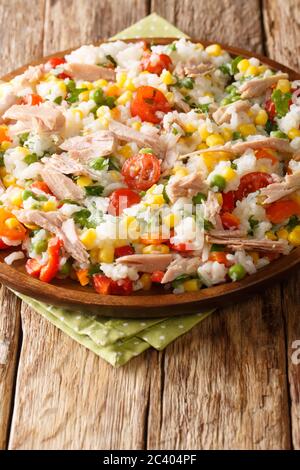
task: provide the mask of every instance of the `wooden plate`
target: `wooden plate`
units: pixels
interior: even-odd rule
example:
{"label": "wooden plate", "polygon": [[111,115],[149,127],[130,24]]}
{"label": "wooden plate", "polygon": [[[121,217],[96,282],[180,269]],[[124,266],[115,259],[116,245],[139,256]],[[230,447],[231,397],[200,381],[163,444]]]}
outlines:
{"label": "wooden plate", "polygon": [[[81,287],[77,282],[70,280],[58,280],[49,285],[27,275],[24,266],[24,261],[9,266],[2,261],[9,251],[0,251],[0,281],[5,285],[21,293],[47,303],[79,310],[84,310],[96,313],[103,316],[130,317],[159,317],[189,314],[199,312],[205,309],[221,306],[244,299],[252,293],[286,276],[297,267],[300,261],[300,247],[289,254],[278,259],[256,273],[247,277],[239,282],[223,284],[203,289],[198,292],[179,294],[162,293],[161,289],[154,289],[149,292],[138,292],[134,295],[125,297],[115,296],[105,296],[97,294],[92,287]],[[231,54],[249,57],[255,57],[275,70],[279,70],[287,72],[292,80],[300,79],[300,74],[288,68],[281,64],[263,56],[241,49],[221,44],[223,48]],[[74,49],[56,53],[26,65],[1,78],[5,80],[9,80],[21,73],[30,65],[34,65],[45,62],[51,57],[64,55]],[[161,44],[168,44],[178,38],[144,38],[148,43]],[[193,42],[200,42],[206,46],[212,42],[194,39]],[[126,41],[133,42],[141,40],[140,39]]]}

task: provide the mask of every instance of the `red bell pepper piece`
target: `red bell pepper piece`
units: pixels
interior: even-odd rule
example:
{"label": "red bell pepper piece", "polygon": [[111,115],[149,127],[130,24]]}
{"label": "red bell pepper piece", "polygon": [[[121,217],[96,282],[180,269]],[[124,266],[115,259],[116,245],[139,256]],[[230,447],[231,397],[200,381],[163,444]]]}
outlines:
{"label": "red bell pepper piece", "polygon": [[151,281],[157,283],[161,283],[162,279],[163,279],[164,273],[163,271],[154,271],[151,275]]}
{"label": "red bell pepper piece", "polygon": [[44,282],[50,282],[54,278],[57,273],[59,269],[59,260],[60,250],[62,243],[60,239],[55,237],[49,240],[47,254],[48,252],[48,261],[46,265],[41,268],[39,279]]}
{"label": "red bell pepper piece", "polygon": [[111,293],[111,284],[112,280],[106,276],[105,275],[97,274],[93,276],[93,282],[95,290],[100,294],[105,295],[107,295]]}
{"label": "red bell pepper piece", "polygon": [[114,251],[115,258],[117,258],[125,256],[134,254],[134,249],[129,245],[124,246],[115,248],[115,253]]}
{"label": "red bell pepper piece", "polygon": [[39,277],[42,266],[36,259],[28,259],[25,265],[25,268],[27,272],[30,276],[38,278]]}

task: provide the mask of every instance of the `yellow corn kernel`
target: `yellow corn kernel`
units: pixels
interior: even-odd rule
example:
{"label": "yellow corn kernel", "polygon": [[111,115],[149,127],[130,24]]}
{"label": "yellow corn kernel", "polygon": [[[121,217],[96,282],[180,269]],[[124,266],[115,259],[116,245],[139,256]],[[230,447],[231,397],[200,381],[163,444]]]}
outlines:
{"label": "yellow corn kernel", "polygon": [[172,212],[164,217],[163,222],[168,228],[173,228],[176,224],[178,221],[178,216]]}
{"label": "yellow corn kernel", "polygon": [[240,72],[245,73],[243,72],[247,72],[246,71],[250,65],[249,60],[247,59],[242,59],[239,63],[238,61],[237,67],[239,71]]}
{"label": "yellow corn kernel", "polygon": [[276,241],[277,240],[277,236],[271,231],[269,231],[265,233],[265,237],[270,240]]}
{"label": "yellow corn kernel", "polygon": [[127,246],[129,242],[127,241],[129,240],[125,239],[118,238],[114,240],[114,244],[115,248],[126,246]]}
{"label": "yellow corn kernel", "polygon": [[220,161],[226,161],[230,160],[231,155],[226,152],[221,151],[219,152],[211,152],[203,153],[202,156],[204,162],[209,172],[211,172]]}
{"label": "yellow corn kernel", "polygon": [[132,121],[131,126],[132,128],[138,131],[141,129],[141,124],[142,126],[141,122],[137,121],[133,122]]}
{"label": "yellow corn kernel", "polygon": [[147,200],[147,204],[152,205],[163,205],[165,202],[164,198],[162,194],[158,195],[156,195],[152,194],[149,198],[149,200]]}
{"label": "yellow corn kernel", "polygon": [[99,249],[97,248],[95,248],[89,251],[91,252],[89,252],[90,256],[91,262],[95,264],[98,263],[99,253]]}
{"label": "yellow corn kernel", "polygon": [[107,243],[99,250],[98,261],[101,263],[112,263],[114,260],[114,247],[111,243]]}
{"label": "yellow corn kernel", "polygon": [[127,237],[134,241],[138,240],[140,235],[140,227],[138,222],[134,216],[125,216],[122,220],[122,224],[120,228],[122,237],[124,236],[124,238]]}
{"label": "yellow corn kernel", "polygon": [[291,84],[289,80],[287,79],[279,79],[277,83],[276,89],[280,90],[282,93],[286,93],[290,92],[291,88]]}
{"label": "yellow corn kernel", "polygon": [[6,219],[5,222],[6,227],[10,229],[14,229],[18,227],[19,225],[20,227],[20,224],[18,220],[14,217],[13,217]]}
{"label": "yellow corn kernel", "polygon": [[108,106],[103,106],[105,105],[98,107],[96,114],[98,118],[104,117],[105,118],[109,119],[111,116],[111,112]]}
{"label": "yellow corn kernel", "polygon": [[131,148],[129,144],[127,144],[122,147],[122,148],[118,150],[118,153],[125,158],[130,158],[133,154],[132,148]]}
{"label": "yellow corn kernel", "polygon": [[39,227],[40,229],[40,227],[34,224],[23,224],[27,229],[32,230],[37,230]]}
{"label": "yellow corn kernel", "polygon": [[167,254],[170,252],[170,248],[166,245],[162,244],[160,245],[148,245],[143,248],[142,251],[143,254],[152,254],[154,253]]}
{"label": "yellow corn kernel", "polygon": [[121,94],[121,90],[120,89],[116,84],[111,84],[113,85],[108,86],[106,90],[106,94],[109,96],[119,96]]}
{"label": "yellow corn kernel", "polygon": [[124,217],[123,217],[122,221],[125,227],[128,229],[131,224],[137,222],[136,218],[133,216],[126,216]]}
{"label": "yellow corn kernel", "polygon": [[84,101],[88,101],[89,99],[90,92],[88,90],[86,91],[85,91],[79,94],[79,100],[80,102]]}
{"label": "yellow corn kernel", "polygon": [[191,279],[184,282],[183,283],[184,291],[187,292],[193,292],[198,291],[200,286],[199,285],[199,281],[196,279]]}
{"label": "yellow corn kernel", "polygon": [[6,188],[15,184],[16,180],[16,179],[13,175],[9,174],[6,174],[3,178],[3,183]]}
{"label": "yellow corn kernel", "polygon": [[216,194],[215,192],[215,195],[220,206],[222,206],[223,202],[223,197],[221,193],[217,192]]}
{"label": "yellow corn kernel", "polygon": [[[212,92],[206,92],[205,91],[204,96],[210,97],[213,97],[214,96]],[[210,76],[206,75],[206,79],[207,78]]]}
{"label": "yellow corn kernel", "polygon": [[222,174],[226,181],[232,181],[236,176],[236,171],[230,167],[227,167],[223,172]]}
{"label": "yellow corn kernel", "polygon": [[211,56],[217,56],[221,55],[222,51],[221,46],[218,44],[213,44],[211,45],[206,47],[206,52]]}
{"label": "yellow corn kernel", "polygon": [[206,139],[206,145],[207,143],[208,147],[212,147],[220,145],[224,145],[225,142],[223,137],[219,134],[210,134]]}
{"label": "yellow corn kernel", "polygon": [[259,74],[263,74],[267,69],[267,66],[265,65],[260,65],[259,67],[258,65]]}
{"label": "yellow corn kernel", "polygon": [[76,181],[77,185],[80,185],[78,186],[83,187],[88,186],[92,184],[92,179],[90,177],[86,176],[80,176]]}
{"label": "yellow corn kernel", "polygon": [[173,171],[176,176],[183,177],[188,175],[188,171],[187,168],[182,167],[175,169],[174,167],[174,171]]}
{"label": "yellow corn kernel", "polygon": [[145,273],[140,277],[139,281],[140,281],[142,285],[142,289],[147,291],[150,290],[152,285],[151,276],[150,274]]}
{"label": "yellow corn kernel", "polygon": [[222,135],[225,141],[226,142],[232,140],[232,135],[233,133],[231,129],[229,128],[223,128],[221,132],[222,132]]}
{"label": "yellow corn kernel", "polygon": [[122,88],[123,88],[127,79],[127,74],[125,72],[121,72],[117,74],[117,78],[116,82],[119,87]]}
{"label": "yellow corn kernel", "polygon": [[169,104],[173,105],[174,103],[174,93],[170,92],[166,92],[168,93],[165,93],[165,96],[168,101]]}
{"label": "yellow corn kernel", "polygon": [[300,225],[298,225],[289,233],[288,238],[288,240],[291,244],[295,246],[299,246],[300,244]]}
{"label": "yellow corn kernel", "polygon": [[192,133],[196,131],[197,129],[197,128],[194,124],[190,123],[187,123],[184,127],[185,132]]}
{"label": "yellow corn kernel", "polygon": [[57,208],[57,204],[56,202],[52,200],[49,200],[45,202],[44,203],[42,207],[43,210],[47,212],[56,210]]}
{"label": "yellow corn kernel", "polygon": [[[86,81],[85,81],[81,83],[80,88],[86,88],[88,90],[92,90],[94,87],[93,83]],[[97,83],[96,81],[95,83]]]}
{"label": "yellow corn kernel", "polygon": [[72,110],[71,108],[71,111],[73,115],[76,119],[81,119],[79,120],[83,119],[84,116],[82,111],[81,110],[77,108],[73,108]]}
{"label": "yellow corn kernel", "polygon": [[173,76],[170,71],[166,70],[163,70],[160,77],[162,81],[165,85],[171,85],[175,83],[176,81],[176,80]]}
{"label": "yellow corn kernel", "polygon": [[19,189],[15,188],[17,189],[14,189],[10,197],[10,200],[12,204],[16,206],[21,207],[23,202],[22,196],[23,190]]}
{"label": "yellow corn kernel", "polygon": [[11,147],[11,145],[12,145],[10,141],[2,141],[1,145],[1,149],[2,151],[6,151],[7,149]]}
{"label": "yellow corn kernel", "polygon": [[264,109],[260,109],[255,118],[255,124],[258,125],[263,126],[267,123],[268,119],[268,115],[266,111]]}
{"label": "yellow corn kernel", "polygon": [[93,81],[93,86],[97,88],[97,87],[101,87],[102,88],[108,85],[108,84],[107,80],[103,79],[100,79],[98,80],[94,82]]}
{"label": "yellow corn kernel", "polygon": [[195,45],[196,49],[200,50],[204,50],[204,48],[203,44],[199,43],[196,43]]}
{"label": "yellow corn kernel", "polygon": [[211,134],[210,133],[207,129],[206,125],[205,124],[203,125],[199,128],[199,132],[200,136],[203,141],[206,141],[207,137]]}
{"label": "yellow corn kernel", "polygon": [[238,126],[238,130],[242,135],[242,136],[246,137],[250,135],[254,135],[257,133],[256,128],[254,125],[255,124],[242,124]]}
{"label": "yellow corn kernel", "polygon": [[286,229],[282,228],[276,232],[276,234],[279,240],[280,239],[287,240],[289,235],[289,233]]}
{"label": "yellow corn kernel", "polygon": [[96,230],[92,228],[90,228],[81,234],[80,239],[84,246],[89,250],[93,249],[95,246],[96,238],[97,240]]}
{"label": "yellow corn kernel", "polygon": [[254,76],[259,74],[259,70],[257,66],[253,65],[250,65],[247,69],[245,73],[245,76]]}
{"label": "yellow corn kernel", "polygon": [[202,142],[201,144],[197,145],[197,150],[201,150],[209,148],[208,147],[206,143]]}
{"label": "yellow corn kernel", "polygon": [[117,182],[118,181],[120,181],[122,177],[121,178],[121,174],[117,171],[115,170],[111,170],[107,173],[112,177],[113,180]]}
{"label": "yellow corn kernel", "polygon": [[17,149],[16,150],[24,156],[26,156],[30,154],[30,152],[28,148],[19,146],[15,148]]}
{"label": "yellow corn kernel", "polygon": [[299,137],[300,137],[300,129],[293,128],[289,130],[287,136],[288,134],[289,139],[293,140],[294,138]]}
{"label": "yellow corn kernel", "polygon": [[254,263],[255,265],[259,260],[259,256],[258,252],[254,251],[250,251],[247,253],[251,256]]}
{"label": "yellow corn kernel", "polygon": [[120,118],[120,110],[116,107],[112,109],[111,110],[111,117],[116,120]]}
{"label": "yellow corn kernel", "polygon": [[132,80],[133,79],[127,79],[124,84],[124,88],[129,91],[135,91],[136,89],[136,88]]}
{"label": "yellow corn kernel", "polygon": [[130,91],[125,91],[122,95],[121,94],[117,100],[118,105],[124,105],[132,99],[132,92]]}

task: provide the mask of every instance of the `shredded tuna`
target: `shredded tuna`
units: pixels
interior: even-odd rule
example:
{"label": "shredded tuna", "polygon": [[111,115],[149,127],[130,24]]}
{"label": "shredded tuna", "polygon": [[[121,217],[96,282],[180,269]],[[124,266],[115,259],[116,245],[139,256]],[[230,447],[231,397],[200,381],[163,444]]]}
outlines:
{"label": "shredded tuna", "polygon": [[263,204],[269,204],[283,198],[296,191],[300,189],[300,172],[298,172],[290,175],[286,175],[282,181],[273,183],[264,188],[261,189],[260,194],[261,195],[266,197],[263,202]]}
{"label": "shredded tuna", "polygon": [[110,132],[112,131],[116,138],[122,141],[129,142],[134,142],[141,147],[151,147],[156,154],[159,155],[164,151],[158,141],[157,137],[140,132],[137,131],[119,122],[112,120],[109,125]]}
{"label": "shredded tuna", "polygon": [[250,80],[245,82],[239,87],[239,91],[241,94],[242,99],[248,98],[252,98],[261,96],[265,91],[273,85],[277,83],[281,79],[288,79],[288,74],[284,73],[277,73],[279,74],[269,76],[265,78],[255,79]]}
{"label": "shredded tuna", "polygon": [[247,100],[239,100],[235,102],[225,106],[223,106],[219,108],[214,112],[212,116],[215,121],[218,125],[220,125],[224,123],[230,123],[231,118],[233,112],[239,113],[243,112],[247,112],[250,108],[251,107],[251,103]]}
{"label": "shredded tuna", "polygon": [[196,273],[198,268],[201,263],[200,257],[188,258],[184,258],[178,255],[169,265],[162,279],[161,283],[164,284],[172,281],[181,275],[185,274],[190,275]]}
{"label": "shredded tuna", "polygon": [[191,109],[190,105],[185,101],[184,100],[181,94],[174,88],[171,90],[173,91],[174,99],[174,107],[179,111],[181,111],[185,113],[189,112]]}
{"label": "shredded tuna", "polygon": [[261,240],[253,239],[247,239],[231,237],[229,233],[228,238],[222,237],[221,238],[211,235],[207,235],[207,242],[213,244],[220,244],[225,245],[234,250],[242,249],[249,250],[266,251],[280,253],[285,253],[287,248],[287,242],[283,240],[277,241],[270,240],[266,239],[259,239]]}
{"label": "shredded tuna", "polygon": [[34,106],[26,105],[13,105],[3,114],[3,119],[6,119],[18,121],[17,125],[11,127],[11,130],[16,133],[28,132],[32,130],[43,133],[58,133],[64,128],[65,122],[65,118],[59,107],[49,102]]}
{"label": "shredded tuna", "polygon": [[80,157],[73,152],[70,155],[69,153],[55,154],[51,155],[51,157],[44,157],[41,161],[45,164],[45,168],[56,171],[62,173],[66,175],[76,175],[74,176],[83,175],[89,176],[93,179],[100,182],[103,177],[98,172],[91,169],[80,162]]}
{"label": "shredded tuna", "polygon": [[89,64],[79,63],[68,63],[64,65],[64,70],[73,78],[77,80],[84,80],[93,82],[100,79],[104,79],[108,81],[115,81],[116,78],[116,74],[114,69],[107,67]]}
{"label": "shredded tuna", "polygon": [[39,65],[33,66],[29,66],[29,67],[24,73],[20,75],[15,77],[13,80],[13,84],[16,91],[17,91],[22,88],[26,88],[36,84],[41,80],[45,72],[45,67],[44,63]]}
{"label": "shredded tuna", "polygon": [[219,220],[218,216],[221,209],[218,199],[215,193],[214,193],[210,191],[209,190],[207,199],[203,204],[204,207],[203,214],[204,219],[207,220],[213,224],[214,226],[219,225]]}
{"label": "shredded tuna", "polygon": [[202,175],[199,173],[192,173],[183,177],[175,176],[171,177],[166,187],[166,191],[168,196],[173,204],[178,198],[183,197],[187,197],[191,198],[201,191],[207,191],[207,185],[204,180]]}
{"label": "shredded tuna", "polygon": [[73,182],[70,178],[59,172],[51,169],[44,168],[41,172],[41,176],[48,186],[53,194],[60,200],[67,199],[71,199],[75,201],[81,201],[85,196],[84,190],[79,186]]}
{"label": "shredded tuna", "polygon": [[76,152],[76,154],[81,160],[87,161],[93,158],[97,158],[109,155],[115,150],[116,144],[116,140],[113,132],[104,130],[102,131],[98,131],[94,133],[83,136],[78,136],[72,137],[64,141],[60,146],[61,149],[70,152]]}
{"label": "shredded tuna", "polygon": [[57,211],[44,212],[39,210],[31,210],[21,209],[21,210],[12,211],[19,221],[25,224],[34,224],[39,226],[57,236],[63,241],[65,251],[80,263],[87,263],[89,259],[89,255],[80,241],[77,234],[73,219],[68,219],[62,214]]}
{"label": "shredded tuna", "polygon": [[0,99],[0,124],[2,121],[2,117],[6,111],[18,102],[18,98],[15,94],[14,92],[8,92],[4,97]]}
{"label": "shredded tuna", "polygon": [[180,79],[184,78],[185,76],[194,78],[195,77],[205,75],[214,71],[217,68],[210,62],[204,62],[198,63],[194,60],[190,60],[186,63],[180,62],[176,65],[174,72]]}
{"label": "shredded tuna", "polygon": [[132,255],[124,256],[117,259],[116,262],[118,264],[126,264],[127,266],[134,267],[140,272],[151,273],[154,271],[164,271],[171,262],[173,258],[173,254],[134,254]]}

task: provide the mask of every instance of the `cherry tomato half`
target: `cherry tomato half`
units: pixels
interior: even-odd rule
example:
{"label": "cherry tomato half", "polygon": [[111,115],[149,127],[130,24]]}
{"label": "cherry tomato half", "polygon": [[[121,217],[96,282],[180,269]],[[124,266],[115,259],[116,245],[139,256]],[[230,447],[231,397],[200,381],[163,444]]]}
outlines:
{"label": "cherry tomato half", "polygon": [[109,202],[108,213],[111,215],[117,216],[121,215],[124,209],[130,207],[135,204],[139,203],[141,199],[139,195],[135,192],[129,189],[122,188],[116,190],[110,195]]}
{"label": "cherry tomato half", "polygon": [[276,115],[276,108],[274,102],[270,99],[268,99],[265,103],[265,109],[268,114],[270,121],[274,121],[274,119]]}
{"label": "cherry tomato half", "polygon": [[279,200],[269,205],[266,209],[266,216],[272,223],[276,224],[280,223],[289,218],[293,215],[300,215],[300,206],[295,201],[291,200]]}
{"label": "cherry tomato half", "polygon": [[272,176],[267,173],[261,172],[253,172],[245,175],[241,178],[239,186],[236,192],[236,200],[241,200],[246,197],[250,194],[262,188],[267,186],[273,182]]}
{"label": "cherry tomato half", "polygon": [[227,212],[232,212],[235,206],[235,199],[236,201],[235,192],[233,191],[229,191],[226,193],[222,193],[222,200],[223,198],[222,207],[222,211]]}
{"label": "cherry tomato half", "polygon": [[238,228],[240,223],[240,221],[238,217],[237,217],[233,214],[229,212],[224,212],[224,213],[220,215],[223,227],[228,230]]}
{"label": "cherry tomato half", "polygon": [[65,63],[66,63],[66,60],[64,58],[58,57],[53,57],[47,61],[46,66],[48,66],[50,68],[56,68],[56,67]]}
{"label": "cherry tomato half", "polygon": [[151,275],[151,281],[157,283],[161,283],[162,280],[164,276],[164,272],[162,271],[154,271]]}
{"label": "cherry tomato half", "polygon": [[227,260],[227,256],[226,258],[227,253],[223,252],[211,252],[209,256],[209,261],[216,261],[221,264],[223,264],[228,267],[231,263]]}
{"label": "cherry tomato half", "polygon": [[142,121],[147,121],[156,124],[162,120],[155,114],[159,111],[164,113],[168,113],[171,109],[169,102],[161,91],[153,87],[149,86],[142,86],[137,89],[136,94],[131,103],[131,112],[132,116],[139,116]]}
{"label": "cherry tomato half", "polygon": [[38,105],[44,102],[43,98],[40,95],[36,94],[28,94],[22,98],[22,104],[26,104],[32,106]]}
{"label": "cherry tomato half", "polygon": [[143,71],[147,71],[154,74],[160,75],[164,69],[169,70],[170,70],[172,65],[172,61],[170,57],[169,56],[165,54],[149,53],[145,53],[142,58],[141,63],[141,67]]}
{"label": "cherry tomato half", "polygon": [[129,245],[124,246],[115,248],[114,254],[115,258],[119,258],[125,256],[131,255],[134,254],[134,249]]}
{"label": "cherry tomato half", "polygon": [[150,153],[140,153],[127,159],[123,165],[122,170],[122,174],[125,181],[129,188],[139,190],[146,190],[148,189],[159,180],[161,171],[160,166],[160,162],[154,154]]}

